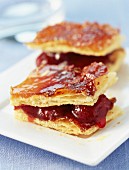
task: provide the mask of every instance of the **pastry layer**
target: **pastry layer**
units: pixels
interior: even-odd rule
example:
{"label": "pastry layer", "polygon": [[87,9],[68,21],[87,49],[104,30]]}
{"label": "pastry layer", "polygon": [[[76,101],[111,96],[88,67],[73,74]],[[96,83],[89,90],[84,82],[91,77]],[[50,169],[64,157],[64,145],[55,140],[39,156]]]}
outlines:
{"label": "pastry layer", "polygon": [[110,54],[109,53],[110,62],[106,64],[110,72],[111,71],[118,71],[119,70],[121,65],[122,65],[125,55],[125,53],[124,49],[119,49],[115,51]]}
{"label": "pastry layer", "polygon": [[[39,125],[50,128],[63,132],[68,134],[77,135],[84,135],[88,136],[92,134],[100,128],[97,126],[93,126],[90,128],[84,131],[81,130],[79,126],[78,126],[73,122],[66,120],[59,119],[55,121],[49,121],[51,120],[47,121],[39,120],[38,118],[34,118],[32,122]],[[114,119],[119,116],[119,115],[123,113],[121,109],[120,108],[115,106],[112,110],[109,111],[107,115],[106,120],[108,122]],[[19,110],[15,110],[15,117],[21,121],[27,121],[27,122],[31,120],[25,113],[22,109],[17,109]]]}
{"label": "pastry layer", "polygon": [[[59,70],[59,66],[60,65],[52,67],[54,66],[49,67],[48,71],[48,66],[44,67],[43,66],[43,70],[34,71],[24,82],[16,86],[11,88],[11,101],[12,105],[17,106],[22,105],[22,104],[35,106],[42,107],[67,104],[82,105],[92,105],[97,101],[98,97],[102,94],[112,85],[117,81],[117,77],[115,72],[107,72],[106,66],[101,63],[93,63],[89,66],[83,68],[83,72],[81,69],[80,71],[75,69],[75,70],[71,67],[67,70],[62,70],[58,72],[57,67]],[[94,65],[96,67],[91,67]]]}
{"label": "pastry layer", "polygon": [[121,47],[122,40],[122,36],[120,35],[119,30],[111,27],[110,25],[106,24],[99,24],[95,22],[94,23],[86,22],[82,24],[67,22],[63,22],[53,26],[49,26],[39,32],[33,42],[29,43],[28,44],[29,47],[37,49],[42,49],[43,51],[52,52],[64,52],[62,53],[72,52],[81,54],[85,55],[102,56],[103,56]]}
{"label": "pastry layer", "polygon": [[121,49],[116,50],[111,53],[106,55],[106,56],[101,57],[97,57],[93,56],[82,55],[75,53],[70,52],[68,53],[50,53],[43,52],[37,57],[36,62],[37,67],[41,66],[42,64],[47,65],[47,64],[51,65],[53,64],[58,65],[62,63],[65,63],[67,65],[75,65],[73,66],[82,68],[89,65],[94,62],[102,62],[107,66],[110,71],[118,71],[123,61],[125,54],[125,53],[124,49],[120,48]]}

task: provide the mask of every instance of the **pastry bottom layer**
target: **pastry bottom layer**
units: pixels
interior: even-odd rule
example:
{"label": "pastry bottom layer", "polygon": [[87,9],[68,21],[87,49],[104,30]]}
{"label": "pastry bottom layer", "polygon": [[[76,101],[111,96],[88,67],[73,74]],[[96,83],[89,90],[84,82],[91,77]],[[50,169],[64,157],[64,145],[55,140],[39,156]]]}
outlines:
{"label": "pastry bottom layer", "polygon": [[[31,122],[48,128],[51,128],[64,133],[75,135],[77,136],[82,135],[88,136],[92,134],[98,130],[99,128],[99,127],[95,125],[90,127],[91,128],[82,131],[79,126],[75,124],[76,123],[70,121],[66,119],[67,120],[63,119],[60,119],[53,121],[48,120],[48,121],[41,120],[37,118],[33,119],[26,114],[22,109],[18,109],[16,110],[15,111],[15,116],[18,120],[23,121]],[[113,106],[113,109],[109,111],[106,117],[106,122],[108,122],[114,119],[119,116],[119,115],[123,113],[121,109],[119,107],[115,106],[114,108]]]}

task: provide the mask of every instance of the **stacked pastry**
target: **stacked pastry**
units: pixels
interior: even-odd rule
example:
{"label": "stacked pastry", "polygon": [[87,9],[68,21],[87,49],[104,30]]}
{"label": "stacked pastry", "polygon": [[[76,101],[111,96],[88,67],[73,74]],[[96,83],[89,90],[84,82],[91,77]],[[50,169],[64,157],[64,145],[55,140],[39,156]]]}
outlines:
{"label": "stacked pastry", "polygon": [[100,128],[103,128],[107,122],[115,118],[121,113],[121,109],[115,105],[116,98],[110,99],[104,94],[109,87],[116,83],[117,79],[116,71],[119,69],[124,57],[124,51],[121,47],[122,38],[118,30],[108,25],[101,25],[97,23],[91,23],[87,22],[83,24],[64,22],[63,23],[57,24],[53,26],[49,26],[39,32],[33,42],[29,43],[28,46],[38,49],[42,49],[43,52],[37,58],[36,62],[37,66],[35,70],[34,69],[24,82],[14,87],[11,87],[11,102],[14,107],[16,118],[20,120],[32,122],[40,125],[58,130],[65,133],[76,135],[90,135]]}

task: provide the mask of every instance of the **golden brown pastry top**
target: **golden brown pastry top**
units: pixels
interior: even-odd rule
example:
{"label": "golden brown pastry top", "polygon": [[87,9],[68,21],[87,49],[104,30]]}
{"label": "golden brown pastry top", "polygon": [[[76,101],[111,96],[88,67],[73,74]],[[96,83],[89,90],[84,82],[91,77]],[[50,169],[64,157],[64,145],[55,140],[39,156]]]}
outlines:
{"label": "golden brown pastry top", "polygon": [[73,93],[81,93],[83,92],[89,96],[90,95],[94,95],[96,88],[94,80],[99,77],[104,75],[107,74],[107,68],[104,64],[100,63],[92,63],[92,64],[88,66],[83,68],[83,69],[72,66],[66,66],[62,68],[58,66],[54,65],[47,65],[40,68],[36,72],[36,69],[24,82],[17,86],[12,88],[11,94],[15,96],[28,97],[32,96],[33,95],[43,95],[47,97],[55,95],[65,94],[68,90],[69,93],[75,92]]}
{"label": "golden brown pastry top", "polygon": [[95,22],[94,23],[86,22],[82,24],[75,23],[69,22],[63,22],[53,26],[49,26],[37,33],[37,35],[33,42],[28,44],[31,47],[36,48],[40,48],[46,51],[61,52],[59,51],[66,52],[76,52],[82,54],[92,55],[99,56],[104,55],[118,48],[121,44],[121,38],[119,32],[119,30],[111,27],[110,25],[106,24],[101,25]]}

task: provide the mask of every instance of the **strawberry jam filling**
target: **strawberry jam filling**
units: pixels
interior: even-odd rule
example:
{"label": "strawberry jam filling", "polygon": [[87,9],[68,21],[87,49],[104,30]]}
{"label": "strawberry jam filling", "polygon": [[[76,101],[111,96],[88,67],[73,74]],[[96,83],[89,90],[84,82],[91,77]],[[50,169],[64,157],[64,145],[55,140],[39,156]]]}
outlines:
{"label": "strawberry jam filling", "polygon": [[82,55],[75,53],[71,52],[67,53],[46,53],[44,52],[42,53],[38,56],[36,60],[36,64],[38,67],[42,64],[57,65],[63,63],[61,62],[65,62],[67,66],[68,65],[75,65],[73,66],[82,68],[89,65],[94,62],[103,62],[105,64],[113,62],[110,59],[110,54],[107,55],[103,57],[99,57],[91,56]]}
{"label": "strawberry jam filling", "polygon": [[93,106],[79,105],[63,105],[59,106],[41,107],[37,107],[25,105],[17,106],[15,106],[14,110],[21,109],[25,112],[24,113],[28,115],[28,120],[32,121],[36,118],[41,119],[39,120],[49,121],[47,120],[54,121],[60,119],[66,119],[66,120],[74,122],[75,124],[79,126],[82,131],[89,128],[94,125],[96,125],[100,128],[103,128],[106,124],[106,116],[108,112],[108,111],[112,109],[115,102],[115,98],[109,100],[105,95],[100,95],[102,96],[99,96],[98,100]]}

